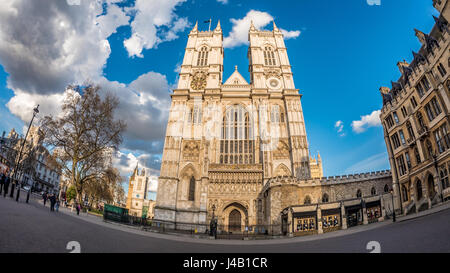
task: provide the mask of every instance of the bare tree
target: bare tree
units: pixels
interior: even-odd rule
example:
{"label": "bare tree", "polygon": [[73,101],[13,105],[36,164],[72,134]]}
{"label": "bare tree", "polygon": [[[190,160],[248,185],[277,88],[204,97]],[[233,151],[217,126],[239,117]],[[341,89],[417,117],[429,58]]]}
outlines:
{"label": "bare tree", "polygon": [[99,93],[100,87],[91,85],[83,88],[69,85],[67,94],[62,107],[62,112],[58,117],[46,116],[41,120],[41,127],[44,132],[45,139],[44,142],[54,149],[55,159],[61,167],[65,175],[71,179],[71,184],[76,187],[79,202],[81,202],[84,187],[90,180],[101,180],[110,162],[111,153],[117,150],[122,142],[122,134],[127,126],[122,120],[114,120],[114,112],[118,105],[118,99],[112,95],[107,93],[102,100]]}

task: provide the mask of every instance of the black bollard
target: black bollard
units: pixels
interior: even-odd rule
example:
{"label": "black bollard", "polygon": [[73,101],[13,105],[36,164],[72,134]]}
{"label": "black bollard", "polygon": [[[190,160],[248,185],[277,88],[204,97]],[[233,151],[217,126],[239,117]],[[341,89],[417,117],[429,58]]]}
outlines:
{"label": "black bollard", "polygon": [[11,188],[10,196],[8,197],[13,198],[14,193],[15,183],[12,183]]}
{"label": "black bollard", "polygon": [[26,203],[29,203],[30,191],[27,192]]}
{"label": "black bollard", "polygon": [[20,194],[20,185],[18,185],[17,190],[16,198],[16,202],[20,201],[19,200]]}

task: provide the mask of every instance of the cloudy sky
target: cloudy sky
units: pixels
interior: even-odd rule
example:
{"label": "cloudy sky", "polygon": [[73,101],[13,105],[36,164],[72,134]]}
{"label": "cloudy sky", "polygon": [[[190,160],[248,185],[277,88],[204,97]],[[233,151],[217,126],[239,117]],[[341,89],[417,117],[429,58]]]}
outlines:
{"label": "cloudy sky", "polygon": [[436,15],[431,1],[407,0],[381,0],[381,5],[369,5],[367,0],[333,1],[191,0],[0,0],[0,131],[10,131],[13,127],[21,132],[30,117],[34,106],[40,103],[41,115],[58,113],[65,87],[72,83],[82,84],[88,81],[100,84],[104,89],[117,95],[121,101],[117,115],[128,123],[123,145],[115,160],[116,165],[124,176],[129,176],[137,162],[149,168],[154,175],[158,175],[170,97],[170,90],[175,86],[187,39],[187,35],[198,19],[200,30],[207,30],[208,25],[202,22],[212,18],[214,28],[220,18],[224,33],[225,57],[225,80],[234,70],[234,66],[238,65],[243,76],[249,81],[247,53],[247,36],[250,20],[260,29],[270,29],[273,19],[285,35],[288,52],[293,69],[296,86],[303,95],[302,101],[311,153],[316,154],[319,150],[323,159],[325,175],[336,175],[389,168],[383,135],[378,116],[382,103],[378,90],[380,86],[387,86],[400,75],[396,67],[397,60],[412,60],[411,51],[421,47],[414,35],[413,27],[428,32],[434,24],[432,14]]}

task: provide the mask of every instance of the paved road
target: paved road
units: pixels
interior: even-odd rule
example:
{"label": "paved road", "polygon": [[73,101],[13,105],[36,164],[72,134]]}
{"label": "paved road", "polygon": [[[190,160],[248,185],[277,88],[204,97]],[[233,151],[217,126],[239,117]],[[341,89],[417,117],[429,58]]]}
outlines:
{"label": "paved road", "polygon": [[[154,235],[148,236],[137,234],[142,231],[125,232],[116,228],[109,228],[110,224],[101,225],[89,222],[78,217],[61,213],[50,212],[48,206],[45,208],[34,200],[30,204],[18,203],[9,198],[0,197],[0,252],[19,252],[48,253],[69,252],[66,248],[68,241],[79,241],[82,252],[171,252],[194,253],[238,253],[255,252],[259,253],[270,252],[292,252],[296,253],[311,252],[367,252],[366,247],[367,241],[380,241],[382,252],[445,252],[450,253],[450,209],[419,218],[393,224],[385,223],[374,229],[338,237],[309,241],[283,243],[270,243],[262,246],[260,240],[257,244],[247,241],[234,242],[234,244],[217,244],[218,241],[205,241],[180,238],[174,240],[162,238]],[[290,238],[283,241],[289,242]]]}

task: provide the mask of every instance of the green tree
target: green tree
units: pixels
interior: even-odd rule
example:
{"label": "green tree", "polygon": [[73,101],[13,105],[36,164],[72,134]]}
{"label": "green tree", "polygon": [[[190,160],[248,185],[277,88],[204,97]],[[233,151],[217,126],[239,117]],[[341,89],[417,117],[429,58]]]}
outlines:
{"label": "green tree", "polygon": [[77,192],[75,186],[74,187],[73,185],[69,187],[66,193],[66,197],[68,202],[69,202],[74,199],[76,198],[77,194]]}
{"label": "green tree", "polygon": [[90,85],[82,88],[78,86],[69,86],[66,91],[66,96],[62,108],[62,112],[57,117],[49,116],[44,117],[41,122],[41,127],[44,132],[45,141],[48,146],[53,148],[55,157],[62,169],[65,176],[71,178],[71,184],[75,186],[77,193],[77,198],[81,204],[84,191],[84,187],[91,181],[101,181],[111,164],[111,156],[119,147],[122,142],[122,134],[127,126],[123,121],[114,119],[114,113],[119,103],[117,98],[108,92],[103,92],[101,97],[99,93],[100,87]]}

